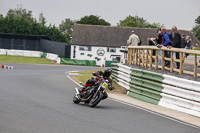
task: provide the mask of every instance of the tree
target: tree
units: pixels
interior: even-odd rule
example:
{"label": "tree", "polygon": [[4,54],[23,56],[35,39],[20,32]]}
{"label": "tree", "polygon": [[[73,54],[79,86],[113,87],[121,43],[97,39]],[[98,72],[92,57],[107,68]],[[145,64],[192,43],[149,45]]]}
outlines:
{"label": "tree", "polygon": [[100,19],[100,17],[99,16],[89,15],[91,16],[87,16],[83,17],[78,21],[75,23],[82,24],[97,25],[101,25],[110,26],[111,24],[110,23],[105,21],[104,19]]}
{"label": "tree", "polygon": [[195,18],[195,25],[192,30],[193,33],[198,40],[200,40],[200,16],[198,16],[196,20]]}
{"label": "tree", "polygon": [[62,21],[62,22],[59,26],[59,30],[66,36],[68,44],[70,44],[70,42],[72,35],[73,28],[75,21],[76,23],[75,19],[74,21],[68,18],[66,19],[64,20],[66,21]]}
{"label": "tree", "polygon": [[46,20],[42,13],[39,14],[39,22],[34,18],[32,16],[32,11],[27,11],[27,10],[22,8],[22,6],[17,6],[17,8],[15,9],[10,9],[5,17],[2,16],[4,15],[0,15],[0,33],[22,34],[27,35],[45,35],[50,37],[53,41],[65,42],[69,43],[68,39],[65,34],[60,31],[55,25],[51,26],[51,24],[48,26],[46,26]]}
{"label": "tree", "polygon": [[39,24],[42,24],[40,25],[45,26],[46,22],[47,22],[45,16],[44,18],[43,13],[40,13],[39,16]]}
{"label": "tree", "polygon": [[158,28],[162,26],[164,26],[159,23],[155,23],[151,24],[148,22],[143,18],[141,18],[137,16],[130,16],[129,14],[129,16],[124,19],[125,20],[120,20],[119,24],[116,25],[121,26],[133,27],[148,28]]}

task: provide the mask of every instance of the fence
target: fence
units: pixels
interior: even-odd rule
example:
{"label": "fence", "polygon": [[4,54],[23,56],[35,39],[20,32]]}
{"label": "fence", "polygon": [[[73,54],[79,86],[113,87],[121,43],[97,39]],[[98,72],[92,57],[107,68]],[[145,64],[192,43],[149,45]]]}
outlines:
{"label": "fence", "polygon": [[38,51],[42,51],[48,53],[53,53],[58,55],[63,58],[70,58],[71,46],[66,43],[60,42],[51,41],[51,39],[47,36],[41,36],[33,35],[35,36],[27,35],[23,35],[5,34],[0,34],[0,48],[3,49],[8,49],[21,50]]}
{"label": "fence", "polygon": [[[139,65],[146,68],[152,69],[153,66],[156,69],[160,68],[163,70],[168,70],[171,72],[175,71],[178,72],[180,73],[178,74],[182,74],[184,73],[192,75],[195,77],[200,76],[200,73],[198,73],[198,66],[200,66],[200,64],[198,60],[197,61],[197,56],[200,55],[200,51],[194,50],[190,50],[175,48],[171,48],[171,49],[164,47],[160,48],[160,49],[155,46],[129,46],[128,49],[128,64],[132,64]],[[185,53],[193,54],[194,56],[194,60],[192,61],[186,61],[184,57]],[[184,69],[183,64],[193,65],[194,70],[188,70]],[[173,63],[174,62],[179,62],[180,64],[180,69],[178,69],[174,68]],[[173,53],[175,53],[178,52],[180,53],[180,59],[176,59],[173,57]],[[169,51],[170,53],[170,58],[166,58],[164,53],[166,52],[164,51]],[[164,65],[165,63],[165,61],[170,61],[170,66],[169,68]],[[153,60],[155,60],[155,62],[153,65]]]}
{"label": "fence", "polygon": [[165,75],[149,71],[133,68],[120,64],[114,64],[113,62],[112,67],[113,73],[112,75],[113,81],[117,82],[119,85],[127,89],[127,95],[137,99],[157,105],[187,113],[196,116],[200,117],[200,83],[198,82],[185,79],[178,78],[173,76]]}

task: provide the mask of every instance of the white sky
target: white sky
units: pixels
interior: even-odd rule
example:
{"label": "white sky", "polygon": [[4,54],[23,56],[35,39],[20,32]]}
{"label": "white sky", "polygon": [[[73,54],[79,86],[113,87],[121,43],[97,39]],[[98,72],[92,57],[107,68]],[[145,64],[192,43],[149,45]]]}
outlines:
{"label": "white sky", "polygon": [[32,11],[33,17],[38,19],[39,13],[43,13],[43,14],[47,21],[47,24],[51,23],[57,26],[64,20],[67,18],[74,20],[78,20],[83,17],[87,15],[96,15],[110,23],[112,26],[116,26],[119,21],[124,19],[129,15],[133,16],[137,15],[140,17],[142,17],[151,23],[155,22],[160,23],[165,25],[167,29],[171,29],[172,26],[175,25],[180,29],[187,30],[191,30],[195,24],[195,20],[200,14],[200,0],[0,0],[0,14],[6,15],[9,9],[16,9],[17,5],[21,5],[27,10]]}

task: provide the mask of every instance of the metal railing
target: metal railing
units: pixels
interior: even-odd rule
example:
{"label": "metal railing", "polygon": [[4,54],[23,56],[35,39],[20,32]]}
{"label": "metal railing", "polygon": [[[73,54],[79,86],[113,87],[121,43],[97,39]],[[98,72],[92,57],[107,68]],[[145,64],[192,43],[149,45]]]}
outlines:
{"label": "metal railing", "polygon": [[[150,71],[151,70],[153,66],[156,69],[160,68],[163,70],[168,70],[171,72],[175,72],[173,71],[179,72],[180,75],[184,73],[187,74],[193,75],[195,77],[200,76],[200,74],[198,71],[198,66],[200,66],[200,64],[198,60],[197,61],[197,56],[200,55],[200,51],[195,50],[191,50],[176,48],[172,48],[170,49],[165,47],[159,48],[158,48],[155,46],[128,46],[128,59],[127,63],[130,65],[132,64],[139,65],[146,68],[147,69],[148,67]],[[192,54],[193,58],[193,60],[192,61],[186,60],[185,59],[185,53]],[[193,71],[191,70],[184,69],[183,64],[193,65]],[[180,54],[180,59],[178,59],[174,58],[173,53],[176,53],[174,52],[179,52]],[[179,62],[180,64],[180,69],[176,69],[174,66],[173,62]],[[170,54],[170,58],[165,57],[165,51],[169,51]],[[170,61],[170,66],[168,67],[165,66],[165,61]],[[160,66],[158,63],[159,59],[161,61]],[[159,53],[163,53],[161,55],[157,54]],[[154,59],[154,64],[153,62]]]}

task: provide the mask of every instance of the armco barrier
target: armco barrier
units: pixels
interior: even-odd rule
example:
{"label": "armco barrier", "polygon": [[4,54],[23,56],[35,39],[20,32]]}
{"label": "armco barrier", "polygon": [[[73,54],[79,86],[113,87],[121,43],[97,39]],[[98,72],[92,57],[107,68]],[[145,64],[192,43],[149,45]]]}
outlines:
{"label": "armco barrier", "polygon": [[67,58],[60,58],[60,64],[64,64],[75,65],[90,66],[96,66],[96,61],[84,60],[69,59]]}
{"label": "armco barrier", "polygon": [[161,106],[176,110],[200,117],[200,83],[198,82],[189,80],[167,75],[165,75],[149,71],[133,68],[120,64],[116,63],[112,63],[111,67],[113,71],[112,75],[113,81],[117,82],[117,83],[128,90],[127,95],[140,100]]}

